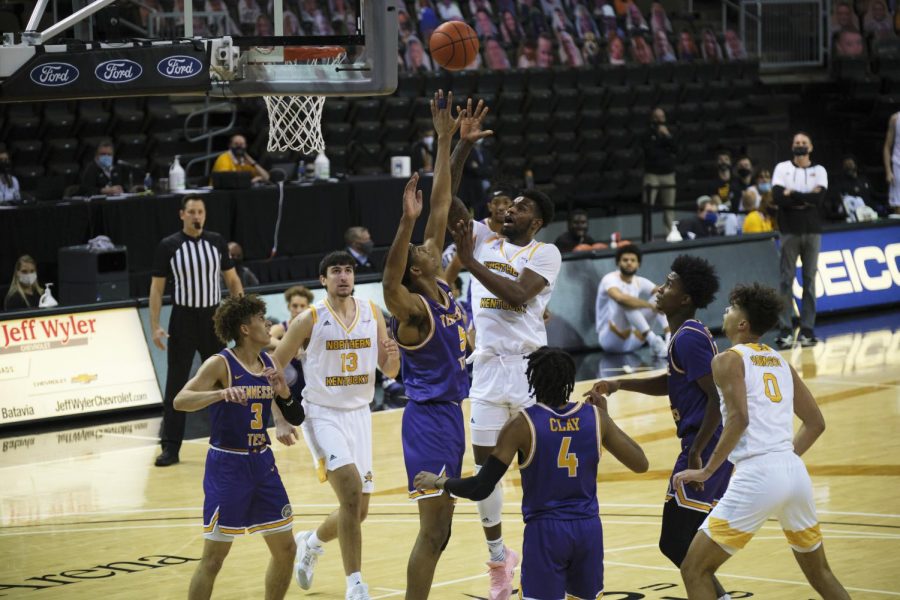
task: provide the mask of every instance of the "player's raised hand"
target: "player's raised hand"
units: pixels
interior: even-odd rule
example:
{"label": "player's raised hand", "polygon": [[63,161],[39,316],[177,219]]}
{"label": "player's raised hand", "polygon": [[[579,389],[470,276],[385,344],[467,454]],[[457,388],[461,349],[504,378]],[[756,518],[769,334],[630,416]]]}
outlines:
{"label": "player's raised hand", "polygon": [[277,396],[281,398],[285,398],[290,396],[291,392],[286,382],[283,372],[277,369],[269,367],[264,370],[263,374],[267,379],[270,385]]}
{"label": "player's raised hand", "polygon": [[456,245],[457,251],[457,256],[464,267],[469,268],[474,260],[474,245],[473,226],[471,220],[467,221],[460,220],[452,229],[452,236]]}
{"label": "player's raised hand", "polygon": [[381,343],[387,354],[387,359],[391,360],[396,358],[399,359],[399,348],[395,340],[391,338],[383,339]]}
{"label": "player's raised hand", "polygon": [[419,179],[419,174],[415,171],[405,186],[403,198],[403,217],[415,221],[421,215],[423,208],[423,198],[421,190],[416,189]]}
{"label": "player's raised hand", "polygon": [[247,401],[246,392],[243,387],[230,387],[222,390],[222,399],[227,403],[235,403],[246,407]]}
{"label": "player's raised hand", "polygon": [[438,139],[447,139],[451,138],[459,127],[463,116],[461,112],[454,120],[452,111],[453,101],[453,96],[452,92],[448,92],[445,98],[443,90],[439,89],[435,94],[431,102],[431,108],[434,127]]}
{"label": "player's raised hand", "polygon": [[474,144],[480,140],[493,135],[493,130],[482,130],[482,124],[489,112],[489,107],[487,107],[483,100],[479,100],[473,111],[473,100],[469,98],[465,109],[458,108],[458,112],[462,115],[462,120],[460,124],[460,140]]}
{"label": "player's raised hand", "polygon": [[276,439],[285,446],[293,446],[299,439],[297,429],[284,419],[276,419]]}

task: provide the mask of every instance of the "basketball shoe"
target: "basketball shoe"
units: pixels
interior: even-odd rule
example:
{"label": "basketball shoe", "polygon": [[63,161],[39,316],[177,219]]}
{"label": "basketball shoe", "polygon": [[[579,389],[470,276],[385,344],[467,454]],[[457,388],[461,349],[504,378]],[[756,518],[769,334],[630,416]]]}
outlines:
{"label": "basketball shoe", "polygon": [[518,554],[507,547],[504,547],[505,553],[505,561],[501,562],[488,561],[490,583],[489,600],[508,600],[512,592],[512,582],[515,569],[519,562],[519,558]]}
{"label": "basketball shoe", "polygon": [[319,558],[324,552],[324,548],[310,548],[307,542],[313,531],[304,531],[299,533],[294,537],[297,547],[294,564],[295,578],[300,587],[305,590],[309,590],[312,584],[315,567]]}

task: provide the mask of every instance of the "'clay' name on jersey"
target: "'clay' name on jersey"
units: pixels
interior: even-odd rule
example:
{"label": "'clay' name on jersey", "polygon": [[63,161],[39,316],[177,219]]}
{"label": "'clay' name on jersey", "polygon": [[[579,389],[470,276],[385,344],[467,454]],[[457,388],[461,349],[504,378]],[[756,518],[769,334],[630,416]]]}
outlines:
{"label": "'clay' name on jersey", "polygon": [[555,432],[565,432],[580,431],[579,424],[580,416],[568,419],[556,418],[550,418],[549,423],[550,431]]}

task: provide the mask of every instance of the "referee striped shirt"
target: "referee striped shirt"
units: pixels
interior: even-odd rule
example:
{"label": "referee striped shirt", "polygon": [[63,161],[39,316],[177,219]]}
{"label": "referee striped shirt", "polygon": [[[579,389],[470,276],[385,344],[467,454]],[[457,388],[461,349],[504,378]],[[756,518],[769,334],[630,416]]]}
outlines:
{"label": "referee striped shirt", "polygon": [[215,307],[221,302],[221,273],[235,267],[229,255],[226,242],[219,233],[204,231],[196,239],[180,231],[163,239],[158,245],[154,259],[152,276],[170,278],[174,281],[173,301],[175,305],[194,308],[204,308]]}

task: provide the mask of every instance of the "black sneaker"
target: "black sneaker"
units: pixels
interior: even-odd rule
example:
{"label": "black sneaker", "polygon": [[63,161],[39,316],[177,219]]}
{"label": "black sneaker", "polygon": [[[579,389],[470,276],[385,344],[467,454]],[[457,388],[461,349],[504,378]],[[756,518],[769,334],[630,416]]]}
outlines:
{"label": "black sneaker", "polygon": [[785,330],[787,329],[781,331],[779,335],[776,337],[775,342],[776,346],[780,349],[788,349],[792,347],[795,341],[791,330]]}
{"label": "black sneaker", "polygon": [[798,337],[798,341],[802,347],[808,347],[813,346],[817,344],[819,340],[815,336],[813,330],[806,330],[801,332]]}
{"label": "black sneaker", "polygon": [[167,450],[163,450],[163,452],[156,458],[155,462],[155,466],[160,467],[164,467],[173,465],[179,463],[179,457],[177,453]]}

